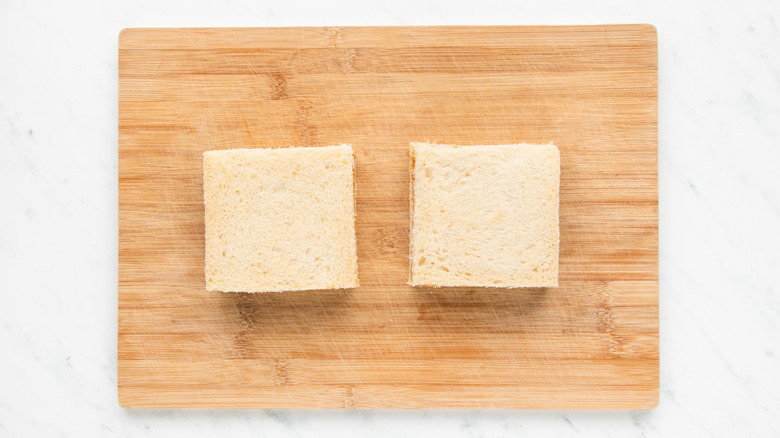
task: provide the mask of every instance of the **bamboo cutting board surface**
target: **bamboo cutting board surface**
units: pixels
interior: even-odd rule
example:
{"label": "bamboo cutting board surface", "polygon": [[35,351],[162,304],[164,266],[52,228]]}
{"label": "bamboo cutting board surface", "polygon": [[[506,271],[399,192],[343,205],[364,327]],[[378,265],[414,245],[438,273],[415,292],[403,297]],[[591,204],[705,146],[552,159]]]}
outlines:
{"label": "bamboo cutting board surface", "polygon": [[[128,29],[119,37],[119,269],[118,386],[120,405],[130,407],[375,408],[653,408],[659,393],[658,309],[657,42],[655,29],[647,24],[573,27],[440,27],[216,29]],[[202,156],[204,150],[255,147],[321,146],[351,142],[356,154],[357,237],[361,288],[349,290],[259,294],[225,294],[205,291]],[[555,143],[561,151],[560,287],[546,289],[414,288],[408,287],[409,141],[427,141],[460,144]]]}

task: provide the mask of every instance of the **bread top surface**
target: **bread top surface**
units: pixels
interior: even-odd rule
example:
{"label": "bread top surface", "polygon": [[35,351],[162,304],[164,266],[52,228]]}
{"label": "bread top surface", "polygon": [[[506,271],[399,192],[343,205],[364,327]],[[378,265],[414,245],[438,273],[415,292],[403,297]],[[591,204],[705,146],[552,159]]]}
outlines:
{"label": "bread top surface", "polygon": [[411,188],[410,284],[418,286],[542,287],[557,286],[559,234],[558,221],[560,164],[560,154],[556,146],[527,144],[464,146],[411,143]]}
{"label": "bread top surface", "polygon": [[206,233],[206,289],[230,292],[262,292],[356,287],[358,283],[355,231],[354,178],[354,156],[350,145],[321,147],[299,147],[272,149],[240,149],[204,152],[204,190]]}

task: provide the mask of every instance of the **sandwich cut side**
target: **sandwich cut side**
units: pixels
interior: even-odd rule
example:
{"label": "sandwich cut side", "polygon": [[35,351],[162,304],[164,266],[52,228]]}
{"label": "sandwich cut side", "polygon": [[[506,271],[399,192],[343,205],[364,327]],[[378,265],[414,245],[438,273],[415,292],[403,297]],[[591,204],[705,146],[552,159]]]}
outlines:
{"label": "sandwich cut side", "polygon": [[205,261],[206,289],[227,292],[275,292],[299,290],[353,288],[358,286],[357,256],[355,228],[354,175],[354,158],[351,145],[322,147],[299,147],[275,149],[241,149],[204,152],[203,157],[205,216]]}
{"label": "sandwich cut side", "polygon": [[520,144],[514,145],[472,146],[436,145],[425,143],[412,143],[410,149],[411,166],[410,285],[436,287],[558,287],[560,154],[556,146]]}

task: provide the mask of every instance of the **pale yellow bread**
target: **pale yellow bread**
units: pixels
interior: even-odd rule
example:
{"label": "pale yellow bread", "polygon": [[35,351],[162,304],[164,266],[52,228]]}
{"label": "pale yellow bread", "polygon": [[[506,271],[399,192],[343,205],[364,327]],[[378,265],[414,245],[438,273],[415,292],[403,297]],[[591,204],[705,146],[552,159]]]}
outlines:
{"label": "pale yellow bread", "polygon": [[318,289],[353,288],[358,286],[354,192],[354,158],[351,145],[268,149],[241,149],[204,152],[203,156],[206,246],[205,261],[206,289],[228,292],[271,292]]}
{"label": "pale yellow bread", "polygon": [[554,287],[558,286],[560,154],[556,146],[520,144],[516,145],[472,146],[434,145],[427,143],[411,143],[411,167],[410,286],[513,287]]}

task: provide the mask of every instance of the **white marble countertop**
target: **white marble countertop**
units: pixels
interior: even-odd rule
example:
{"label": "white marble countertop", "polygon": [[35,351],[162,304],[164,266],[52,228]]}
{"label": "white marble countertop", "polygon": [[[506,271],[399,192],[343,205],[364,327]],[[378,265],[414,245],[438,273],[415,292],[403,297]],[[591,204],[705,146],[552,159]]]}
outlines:
{"label": "white marble countertop", "polygon": [[[0,2],[0,269],[2,279],[0,297],[0,436],[311,436],[396,436],[440,434],[444,436],[590,435],[595,436],[771,436],[780,433],[780,108],[780,3],[775,0],[738,2],[697,0],[689,2],[553,1],[542,4],[482,1],[475,5],[426,1],[323,3],[229,1],[219,8],[207,1],[50,2],[13,0]],[[454,24],[586,24],[648,22],[657,26],[659,35],[661,396],[658,408],[651,411],[434,411],[126,410],[118,407],[116,381],[117,254],[117,35],[123,27]]]}

